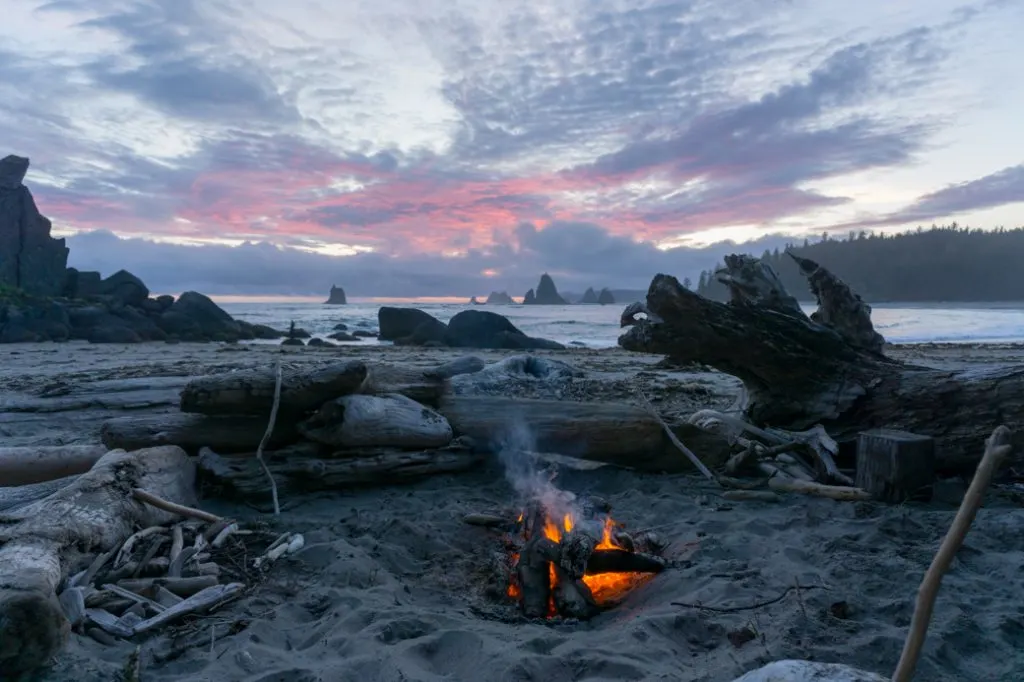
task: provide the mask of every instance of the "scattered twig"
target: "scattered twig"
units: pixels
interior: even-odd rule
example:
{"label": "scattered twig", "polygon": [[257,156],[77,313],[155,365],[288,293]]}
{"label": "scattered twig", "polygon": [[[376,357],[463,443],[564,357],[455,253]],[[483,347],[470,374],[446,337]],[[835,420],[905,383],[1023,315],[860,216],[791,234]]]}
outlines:
{"label": "scattered twig", "polygon": [[172,530],[172,543],[169,556],[170,565],[174,565],[175,559],[182,553],[184,546],[184,537],[182,525],[179,523],[174,526]]}
{"label": "scattered twig", "polygon": [[266,463],[263,454],[265,448],[273,432],[279,408],[282,382],[282,364],[279,356],[277,364],[274,398],[267,428],[257,448],[256,457],[270,484],[275,517],[281,513],[276,483],[272,473]]}
{"label": "scattered twig", "polygon": [[998,466],[1011,450],[1011,431],[1005,426],[998,426],[987,441],[985,450],[969,488],[951,525],[921,583],[908,635],[900,658],[892,677],[892,682],[910,682],[923,646],[941,581],[956,553],[962,545],[968,531],[983,501],[985,493]]}
{"label": "scattered twig", "polygon": [[145,569],[147,564],[154,558],[160,549],[168,540],[168,538],[164,536],[156,538],[138,563],[137,567],[133,573],[132,577],[138,578]]}
{"label": "scattered twig", "polygon": [[681,442],[668,425],[660,416],[655,409],[642,393],[638,391],[637,394],[647,410],[661,425],[670,440],[676,448],[680,450],[703,475],[709,480],[717,483],[717,478],[686,445]]}
{"label": "scattered twig", "polygon": [[150,505],[168,512],[209,522],[216,522],[221,521],[221,517],[214,514],[168,501],[140,488],[134,488],[132,493],[135,498]]}
{"label": "scattered twig", "polygon": [[805,590],[823,588],[819,585],[800,586],[798,583],[785,589],[778,597],[749,605],[736,607],[714,607],[696,603],[671,602],[671,605],[689,608],[693,608],[721,613],[732,613],[753,610],[767,606],[772,605],[781,601],[793,590]]}
{"label": "scattered twig", "polygon": [[162,526],[151,526],[135,533],[128,538],[123,544],[118,552],[114,562],[115,567],[123,566],[130,558],[136,542],[149,536],[166,531]]}
{"label": "scattered twig", "polygon": [[792,492],[808,494],[843,501],[869,501],[873,497],[866,491],[856,487],[827,485],[815,482],[775,476],[769,479],[768,484],[770,489],[781,492]]}
{"label": "scattered twig", "polygon": [[128,658],[121,672],[121,682],[139,682],[141,670],[141,646],[136,646]]}

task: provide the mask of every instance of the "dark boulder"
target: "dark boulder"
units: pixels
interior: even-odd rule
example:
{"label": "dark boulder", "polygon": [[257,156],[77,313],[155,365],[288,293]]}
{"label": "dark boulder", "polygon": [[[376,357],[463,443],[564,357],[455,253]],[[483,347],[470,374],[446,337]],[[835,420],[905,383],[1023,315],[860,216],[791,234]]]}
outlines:
{"label": "dark boulder", "polygon": [[124,305],[140,306],[149,298],[149,290],[141,280],[130,272],[122,269],[103,280],[100,284],[99,295],[108,297],[113,300]]}
{"label": "dark boulder", "polygon": [[29,299],[16,303],[0,303],[0,343],[36,342],[41,341],[66,341],[70,336],[70,323],[67,311],[61,304],[48,299]]}
{"label": "dark boulder", "polygon": [[314,337],[309,340],[306,345],[310,347],[336,347],[336,344],[332,343],[329,341],[319,338]]}
{"label": "dark boulder", "polygon": [[353,336],[359,338],[378,338],[379,334],[376,332],[365,330],[357,330],[351,333]]}
{"label": "dark boulder", "polygon": [[343,305],[347,304],[346,295],[343,288],[332,285],[329,295],[329,297],[325,304],[336,305]]}
{"label": "dark boulder", "polygon": [[537,303],[536,298],[534,290],[532,288],[527,291],[524,297],[523,302],[524,305],[532,305]]}
{"label": "dark boulder", "polygon": [[281,346],[306,346],[305,342],[301,339],[292,337],[290,338],[286,338],[281,341]]}
{"label": "dark boulder", "polygon": [[339,324],[334,325],[333,330],[336,331],[346,331],[348,330],[348,326],[346,324],[342,323],[337,323]]}
{"label": "dark boulder", "polygon": [[339,332],[334,332],[328,335],[328,338],[338,341],[358,341],[361,339],[357,336],[343,331],[337,331]]}
{"label": "dark boulder", "polygon": [[424,311],[413,308],[401,308],[384,306],[378,310],[378,321],[380,329],[379,338],[383,340],[410,345],[423,345],[429,342],[444,342],[444,338],[447,331],[447,325]]}
{"label": "dark boulder", "polygon": [[170,295],[165,294],[156,297],[155,299],[160,306],[161,311],[164,311],[168,309],[173,305],[175,301],[174,297]]}
{"label": "dark boulder", "polygon": [[182,340],[194,341],[238,339],[242,334],[241,325],[206,296],[197,292],[190,291],[182,294],[158,319],[158,324],[165,332]]}
{"label": "dark boulder", "polygon": [[446,344],[453,347],[476,348],[509,349],[523,350],[530,349],[561,349],[565,347],[560,344],[552,341],[530,337],[525,334],[503,316],[489,311],[467,310],[458,313],[449,321],[445,340]]}

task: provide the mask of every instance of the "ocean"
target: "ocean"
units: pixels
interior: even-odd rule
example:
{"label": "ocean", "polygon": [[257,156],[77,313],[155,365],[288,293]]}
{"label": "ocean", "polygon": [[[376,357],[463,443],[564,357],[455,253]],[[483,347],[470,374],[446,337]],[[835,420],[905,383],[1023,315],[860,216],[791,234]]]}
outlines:
{"label": "ocean", "polygon": [[[1024,342],[1024,304],[893,304],[874,304],[872,318],[877,330],[891,343],[1001,343]],[[419,308],[446,322],[459,311],[471,308],[496,312],[507,317],[526,334],[588,348],[614,347],[621,331],[618,321],[624,305],[576,305],[554,306],[493,305],[473,306],[463,303],[389,303],[393,305]],[[349,330],[377,330],[377,312],[382,303],[354,302],[339,307],[301,300],[287,301],[236,301],[218,300],[219,305],[236,318],[285,330],[291,320],[314,336],[323,338],[334,331],[335,324],[346,324]],[[803,306],[808,314],[815,309],[812,303]],[[375,339],[364,339],[360,344],[377,343]]]}

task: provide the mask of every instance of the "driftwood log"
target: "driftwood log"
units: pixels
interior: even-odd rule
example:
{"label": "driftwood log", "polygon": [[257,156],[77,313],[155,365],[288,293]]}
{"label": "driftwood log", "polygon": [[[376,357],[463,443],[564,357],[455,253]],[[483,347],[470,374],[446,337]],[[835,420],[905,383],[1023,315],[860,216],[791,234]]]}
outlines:
{"label": "driftwood log", "polygon": [[[659,420],[648,411],[635,405],[616,403],[580,403],[568,401],[521,399],[487,396],[463,396],[447,395],[437,410],[447,418],[456,435],[470,436],[483,449],[499,452],[505,449],[541,451],[644,470],[676,472],[692,470],[692,466],[669,441]],[[673,429],[680,439],[699,450],[706,466],[719,466],[730,456],[730,445],[725,438],[704,432],[693,426],[685,424]],[[524,443],[516,436],[521,433],[529,433],[532,442]]]}
{"label": "driftwood log", "polygon": [[730,288],[731,300],[727,303],[712,301],[686,289],[673,277],[659,273],[650,285],[645,303],[627,306],[620,324],[630,327],[619,339],[619,345],[628,350],[666,355],[676,359],[703,363],[741,379],[745,388],[745,413],[753,423],[800,431],[820,424],[847,450],[851,450],[859,432],[876,428],[892,428],[931,436],[936,439],[936,469],[943,473],[970,473],[980,459],[975,446],[999,424],[1024,410],[1024,366],[953,371],[911,365],[883,355],[882,340],[870,323],[870,308],[846,284],[812,261],[794,256],[818,301],[818,310],[808,318],[798,307],[768,265],[750,256],[730,256],[716,277]]}
{"label": "driftwood log", "polygon": [[0,516],[0,672],[19,673],[31,671],[43,665],[62,647],[69,631],[55,591],[67,576],[91,561],[93,555],[109,551],[124,542],[136,528],[166,523],[173,518],[170,514],[140,502],[133,497],[132,489],[142,488],[174,503],[194,505],[194,468],[184,451],[176,447],[161,447],[132,452],[112,451],[103,456],[90,470],[68,486],[48,497]]}
{"label": "driftwood log", "polygon": [[91,468],[109,449],[101,445],[65,445],[67,446],[13,447],[0,447],[0,487],[34,484],[83,473]]}
{"label": "driftwood log", "polygon": [[[248,369],[196,378],[188,382],[181,393],[180,407],[182,412],[212,415],[253,415],[265,418],[270,412],[274,400],[276,373],[272,367]],[[285,415],[306,413],[339,396],[357,392],[367,376],[367,367],[362,361],[346,361],[313,368],[306,367],[282,369],[280,411]]]}
{"label": "driftwood log", "polygon": [[369,395],[345,395],[325,403],[312,418],[298,425],[300,433],[310,440],[337,448],[388,447],[415,449],[444,447],[453,439],[452,428],[445,418],[433,410],[401,394]]}
{"label": "driftwood log", "polygon": [[[267,464],[282,493],[339,489],[371,485],[387,485],[405,483],[431,476],[465,471],[481,463],[483,456],[457,439],[446,447],[430,450],[416,451],[376,448],[337,452],[326,452],[312,444],[299,444],[280,451],[265,453]],[[269,481],[252,455],[225,456],[209,448],[202,448],[199,457],[199,466],[202,478],[221,489],[222,493],[233,494],[246,498],[270,493]]]}
{"label": "driftwood log", "polygon": [[[100,431],[102,443],[109,448],[130,450],[161,445],[176,445],[191,453],[197,452],[200,447],[207,447],[226,452],[255,452],[264,434],[267,425],[265,417],[237,415],[211,416],[183,413],[167,413],[114,418],[103,424]],[[293,443],[298,439],[294,420],[281,420],[275,427],[269,443],[270,447],[279,447]]]}

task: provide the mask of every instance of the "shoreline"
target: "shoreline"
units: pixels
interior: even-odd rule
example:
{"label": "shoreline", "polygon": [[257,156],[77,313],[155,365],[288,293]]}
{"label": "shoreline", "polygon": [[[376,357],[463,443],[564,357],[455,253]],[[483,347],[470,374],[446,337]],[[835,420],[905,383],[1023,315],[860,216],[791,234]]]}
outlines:
{"label": "shoreline", "polygon": [[[607,467],[591,471],[561,470],[555,483],[566,491],[604,496],[626,528],[658,528],[675,566],[631,593],[622,604],[584,624],[511,622],[499,618],[482,579],[490,556],[502,546],[498,534],[462,523],[463,515],[512,507],[519,502],[498,461],[490,461],[477,470],[412,483],[286,497],[281,518],[258,513],[247,505],[206,497],[202,508],[277,532],[302,532],[307,543],[301,552],[278,563],[257,588],[214,614],[142,640],[143,677],[154,681],[311,682],[320,679],[428,682],[477,679],[484,668],[493,680],[679,680],[685,682],[726,682],[773,659],[796,658],[845,663],[888,676],[899,656],[920,579],[956,511],[963,483],[950,481],[945,494],[928,504],[850,503],[788,494],[778,503],[727,500],[704,480],[690,475],[660,475]],[[97,443],[100,423],[113,417],[177,411],[179,389],[193,376],[284,362],[300,365],[364,358],[427,369],[467,353],[491,362],[517,353],[508,351],[355,344],[329,348],[236,343],[149,343],[121,345],[50,342],[0,347],[0,442],[6,445]],[[1024,556],[1023,513],[1019,497],[993,490],[942,588],[917,676],[932,682],[1010,682],[1024,672],[1024,626],[1016,598],[1024,589],[1019,557]],[[640,387],[669,421],[702,408],[725,409],[738,395],[739,381],[712,369],[660,369],[661,357],[607,348],[532,352],[571,363],[586,374],[558,398],[582,402],[631,401]],[[41,682],[105,682],[114,678],[137,644],[104,645],[74,634]],[[886,351],[905,361],[952,369],[1024,363],[1024,344],[913,344],[888,346]],[[776,597],[796,584],[802,589],[767,607],[726,613],[674,606],[673,601],[735,609]],[[534,397],[539,388],[523,384],[508,388],[517,397]]]}

